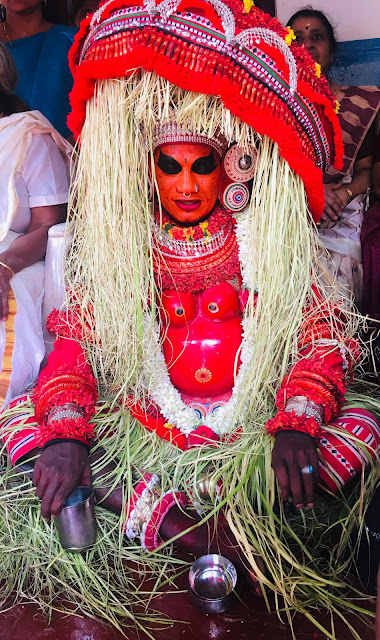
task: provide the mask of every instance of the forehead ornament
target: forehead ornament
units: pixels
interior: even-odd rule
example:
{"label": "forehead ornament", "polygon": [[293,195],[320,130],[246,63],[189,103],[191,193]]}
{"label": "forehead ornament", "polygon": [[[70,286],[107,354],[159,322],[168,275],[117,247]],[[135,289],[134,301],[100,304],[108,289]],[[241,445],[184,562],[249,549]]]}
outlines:
{"label": "forehead ornament", "polygon": [[227,146],[227,142],[223,135],[217,133],[210,137],[197,133],[190,129],[187,125],[179,124],[173,119],[164,121],[156,125],[153,131],[153,135],[152,139],[153,143],[153,150],[162,145],[170,143],[178,143],[176,142],[191,143],[206,144],[213,148],[222,157]]}

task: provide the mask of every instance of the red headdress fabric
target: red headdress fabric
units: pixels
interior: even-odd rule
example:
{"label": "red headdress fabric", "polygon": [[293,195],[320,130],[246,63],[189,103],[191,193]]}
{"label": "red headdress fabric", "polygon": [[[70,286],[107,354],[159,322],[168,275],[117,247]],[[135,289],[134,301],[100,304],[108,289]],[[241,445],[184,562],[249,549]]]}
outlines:
{"label": "red headdress fabric", "polygon": [[333,163],[337,167],[341,165],[342,149],[340,129],[335,111],[337,106],[335,98],[330,92],[325,78],[319,77],[318,68],[307,52],[294,45],[287,46],[291,35],[278,21],[254,7],[246,15],[242,0],[164,0],[156,5],[155,0],[148,0],[144,3],[133,0],[107,0],[95,14],[83,21],[71,51],[70,62],[74,78],[74,87],[71,94],[72,112],[67,120],[71,129],[78,138],[84,122],[86,101],[93,95],[96,81],[102,79],[126,77],[138,68],[153,71],[184,90],[219,96],[226,108],[261,134],[265,134],[278,143],[282,156],[303,180],[313,218],[317,221],[322,213],[324,200],[321,174]]}

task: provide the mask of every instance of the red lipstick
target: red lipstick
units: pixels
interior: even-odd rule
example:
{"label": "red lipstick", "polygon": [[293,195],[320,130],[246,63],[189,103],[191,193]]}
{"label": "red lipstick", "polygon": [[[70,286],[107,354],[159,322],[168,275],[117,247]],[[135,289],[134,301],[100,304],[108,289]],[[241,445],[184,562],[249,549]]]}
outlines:
{"label": "red lipstick", "polygon": [[175,200],[175,203],[179,209],[188,212],[198,209],[201,204],[201,200]]}

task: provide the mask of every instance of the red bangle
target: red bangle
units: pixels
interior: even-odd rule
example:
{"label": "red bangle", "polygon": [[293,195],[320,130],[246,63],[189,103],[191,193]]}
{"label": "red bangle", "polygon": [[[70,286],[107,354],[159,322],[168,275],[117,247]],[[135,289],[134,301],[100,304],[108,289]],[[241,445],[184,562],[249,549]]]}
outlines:
{"label": "red bangle", "polygon": [[186,494],[176,490],[166,492],[162,497],[159,503],[154,510],[144,532],[141,533],[141,546],[149,551],[153,551],[159,547],[161,543],[159,539],[159,530],[165,517],[172,507],[177,506],[183,509],[185,509],[187,502]]}
{"label": "red bangle", "polygon": [[[317,380],[310,376],[305,376],[303,377],[295,378],[293,383],[297,384],[302,388],[311,389],[319,393],[326,402],[331,403],[338,402],[340,399],[336,389],[333,384],[328,387],[323,383]],[[291,385],[287,385],[287,387]]]}
{"label": "red bangle", "polygon": [[79,405],[84,411],[84,418],[89,419],[94,412],[95,404],[97,400],[97,387],[96,382],[91,372],[81,373],[70,369],[64,370],[51,377],[40,378],[39,382],[34,391],[32,399],[35,404],[35,414],[37,419],[40,423],[45,421],[50,410],[54,406],[58,404],[63,404],[67,402],[73,402]]}
{"label": "red bangle", "polygon": [[288,375],[284,378],[283,385],[284,385],[297,379],[308,377],[318,380],[328,388],[336,388],[343,396],[347,389],[347,385],[345,384],[343,372],[338,372],[327,366],[318,358],[318,362],[316,362],[311,358],[312,367],[308,366],[305,366],[303,362],[298,363]]}

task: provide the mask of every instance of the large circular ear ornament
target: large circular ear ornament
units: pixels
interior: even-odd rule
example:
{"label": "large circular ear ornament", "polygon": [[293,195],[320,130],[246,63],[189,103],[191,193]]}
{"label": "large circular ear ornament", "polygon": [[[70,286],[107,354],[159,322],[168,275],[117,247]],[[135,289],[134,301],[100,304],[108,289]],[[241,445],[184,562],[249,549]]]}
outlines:
{"label": "large circular ear ornament", "polygon": [[249,190],[246,185],[238,183],[231,183],[224,191],[222,197],[222,202],[223,206],[227,209],[235,212],[240,211],[246,207],[249,201],[250,194]]}
{"label": "large circular ear ornament", "polygon": [[250,145],[245,149],[242,148],[234,144],[227,152],[224,159],[224,168],[228,177],[235,182],[247,182],[254,177],[257,154],[257,150],[254,146]]}

